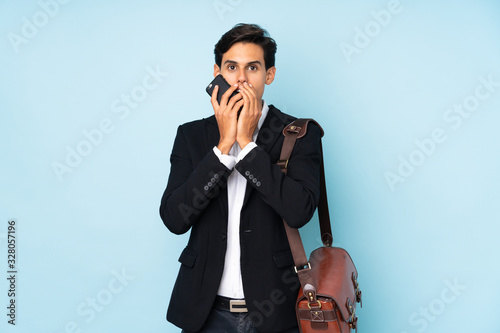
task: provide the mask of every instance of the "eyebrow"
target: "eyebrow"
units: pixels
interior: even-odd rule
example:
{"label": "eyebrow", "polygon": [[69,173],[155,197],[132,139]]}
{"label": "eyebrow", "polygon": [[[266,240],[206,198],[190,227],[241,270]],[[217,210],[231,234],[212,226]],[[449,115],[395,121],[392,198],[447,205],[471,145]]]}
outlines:
{"label": "eyebrow", "polygon": [[[255,64],[262,66],[261,62],[259,61],[252,61],[246,64],[247,66],[250,65],[257,65]],[[231,60],[226,60],[223,65],[230,64],[239,64],[235,61]]]}

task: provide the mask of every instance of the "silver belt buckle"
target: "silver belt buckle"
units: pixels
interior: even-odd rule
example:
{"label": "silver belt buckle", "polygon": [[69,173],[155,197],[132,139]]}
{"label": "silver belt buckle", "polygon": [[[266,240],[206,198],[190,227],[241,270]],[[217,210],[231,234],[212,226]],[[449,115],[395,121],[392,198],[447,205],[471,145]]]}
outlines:
{"label": "silver belt buckle", "polygon": [[[230,300],[230,312],[248,312],[248,309],[247,311],[245,300]],[[244,307],[233,307],[235,306],[246,306]]]}

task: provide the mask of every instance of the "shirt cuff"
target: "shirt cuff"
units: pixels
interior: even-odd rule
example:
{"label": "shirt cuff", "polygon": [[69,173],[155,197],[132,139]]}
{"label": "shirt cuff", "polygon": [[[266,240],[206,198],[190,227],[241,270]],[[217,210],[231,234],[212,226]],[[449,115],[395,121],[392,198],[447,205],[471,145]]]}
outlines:
{"label": "shirt cuff", "polygon": [[247,144],[244,149],[241,150],[241,151],[236,158],[236,163],[240,161],[258,145],[254,142],[251,142]]}
{"label": "shirt cuff", "polygon": [[214,152],[219,159],[219,161],[223,164],[230,170],[232,170],[234,167],[236,163],[236,158],[230,155],[222,154],[220,150],[215,146],[213,149]]}

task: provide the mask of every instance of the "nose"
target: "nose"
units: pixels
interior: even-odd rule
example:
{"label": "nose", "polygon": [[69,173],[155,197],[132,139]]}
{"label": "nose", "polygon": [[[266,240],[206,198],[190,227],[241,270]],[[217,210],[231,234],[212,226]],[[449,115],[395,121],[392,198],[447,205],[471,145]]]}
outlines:
{"label": "nose", "polygon": [[240,84],[244,84],[242,83],[247,82],[247,76],[244,68],[240,69],[240,70],[238,74],[238,83]]}

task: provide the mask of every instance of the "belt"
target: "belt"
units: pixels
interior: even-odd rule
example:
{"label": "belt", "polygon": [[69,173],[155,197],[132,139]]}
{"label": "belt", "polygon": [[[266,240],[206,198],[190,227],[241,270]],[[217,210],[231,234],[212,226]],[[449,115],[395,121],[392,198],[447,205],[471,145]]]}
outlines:
{"label": "belt", "polygon": [[244,299],[231,299],[226,297],[220,296],[216,296],[215,303],[214,301],[214,306],[215,308],[231,312],[248,312],[245,301]]}

